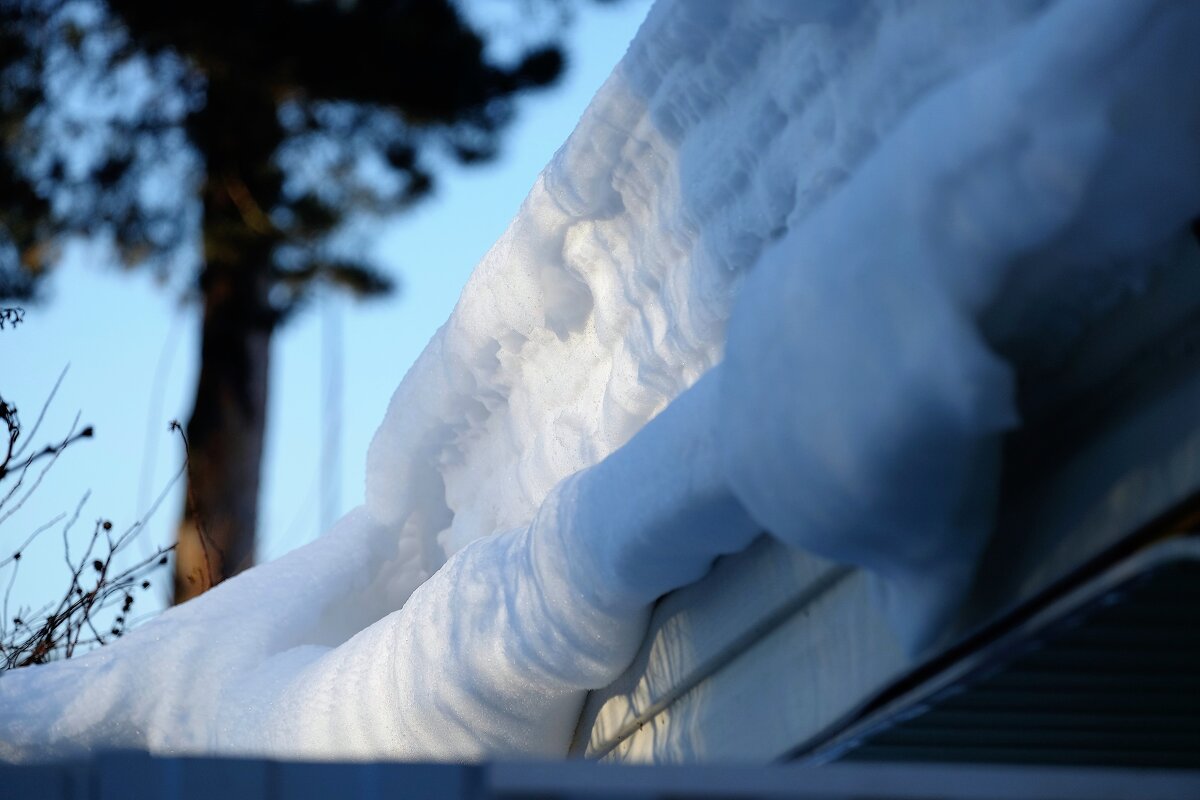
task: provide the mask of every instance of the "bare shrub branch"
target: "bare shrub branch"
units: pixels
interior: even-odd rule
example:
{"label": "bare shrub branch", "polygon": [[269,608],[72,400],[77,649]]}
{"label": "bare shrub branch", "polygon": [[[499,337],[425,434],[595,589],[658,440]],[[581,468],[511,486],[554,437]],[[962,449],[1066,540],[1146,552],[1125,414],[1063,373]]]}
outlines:
{"label": "bare shrub branch", "polygon": [[[133,610],[139,595],[152,588],[151,575],[167,567],[173,544],[120,569],[117,558],[130,546],[187,470],[187,442],[180,425],[173,423],[183,442],[186,459],[141,518],[119,533],[109,519],[97,519],[82,549],[72,547],[73,534],[91,494],[85,491],[71,514],[60,513],[23,536],[19,544],[0,559],[0,572],[9,571],[4,587],[0,621],[0,671],[71,657],[85,649],[103,645],[126,633],[134,623]],[[28,438],[22,444],[22,426],[16,407],[0,398],[0,420],[7,428],[0,446],[0,482],[11,481],[11,486],[0,490],[0,524],[8,521],[36,491],[63,451],[94,434],[90,425],[79,430],[79,414],[64,437],[24,456]],[[10,609],[13,590],[26,551],[44,532],[61,524],[62,553],[70,577],[60,598],[35,609],[27,607]],[[35,434],[65,375],[65,368],[41,409],[31,435]],[[0,309],[0,328],[23,322],[23,312],[11,316],[8,309]],[[43,462],[30,486],[21,493],[27,475],[36,463]]]}

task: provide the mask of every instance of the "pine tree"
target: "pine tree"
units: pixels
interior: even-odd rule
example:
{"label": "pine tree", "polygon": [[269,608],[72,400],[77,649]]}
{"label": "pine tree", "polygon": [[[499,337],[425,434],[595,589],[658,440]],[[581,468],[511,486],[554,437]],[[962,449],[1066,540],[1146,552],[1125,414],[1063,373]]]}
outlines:
{"label": "pine tree", "polygon": [[70,236],[104,237],[128,266],[186,275],[203,310],[200,372],[187,433],[190,444],[189,501],[179,532],[174,596],[181,602],[249,565],[253,559],[271,336],[322,286],[369,298],[392,290],[389,276],[338,252],[336,232],[356,217],[400,212],[430,192],[437,161],[478,162],[493,157],[521,91],[551,85],[565,62],[557,39],[569,14],[556,0],[523,3],[523,20],[540,23],[545,35],[534,41],[508,30],[510,59],[493,58],[486,39],[451,0],[0,0],[0,298],[36,298],[40,281]]}

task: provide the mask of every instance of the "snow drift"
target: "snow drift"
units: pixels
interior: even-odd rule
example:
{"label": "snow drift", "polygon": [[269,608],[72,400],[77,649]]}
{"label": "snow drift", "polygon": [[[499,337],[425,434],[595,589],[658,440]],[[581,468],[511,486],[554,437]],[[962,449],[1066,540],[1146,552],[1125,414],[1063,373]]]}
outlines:
{"label": "snow drift", "polygon": [[763,528],[796,546],[874,570],[898,634],[914,649],[931,641],[970,577],[988,529],[999,434],[1017,424],[1014,362],[1000,353],[1050,352],[1142,278],[1200,208],[1200,5],[1162,0],[960,3],[763,2],[661,2],[505,234],[476,270],[453,314],[400,385],[368,453],[366,501],[321,539],[164,614],[115,645],[68,662],[18,671],[0,679],[0,756],[23,760],[100,747],[340,758],[454,758],[564,754],[585,692],[613,681],[634,655],[654,599],[701,576],[718,555],[742,549]]}

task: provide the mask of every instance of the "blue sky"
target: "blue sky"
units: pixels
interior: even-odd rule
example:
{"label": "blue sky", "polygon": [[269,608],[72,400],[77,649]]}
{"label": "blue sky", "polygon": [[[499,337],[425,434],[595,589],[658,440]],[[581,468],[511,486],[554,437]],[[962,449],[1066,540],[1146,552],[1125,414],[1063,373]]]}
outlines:
{"label": "blue sky", "polygon": [[[365,451],[395,386],[453,306],[474,265],[504,230],[544,165],[574,127],[582,111],[625,50],[650,5],[646,0],[626,0],[613,6],[584,4],[568,34],[569,72],[554,90],[523,98],[517,121],[509,128],[501,158],[492,165],[443,171],[436,196],[379,230],[372,245],[403,286],[396,298],[367,304],[338,300],[321,302],[278,333],[274,345],[259,546],[260,557],[273,558],[317,536],[330,518],[362,502]],[[0,332],[0,391],[30,427],[64,366],[69,370],[33,444],[37,446],[65,435],[76,415],[95,428],[96,436],[68,450],[18,512],[0,526],[0,548],[14,547],[33,528],[77,506],[86,492],[91,491],[72,535],[86,537],[97,517],[109,518],[119,530],[137,520],[178,470],[183,457],[179,440],[168,432],[169,420],[187,421],[197,365],[198,309],[180,304],[177,290],[157,285],[150,274],[125,273],[100,261],[99,250],[74,250],[48,282],[50,303],[27,308],[25,325]],[[68,578],[62,557],[62,524],[49,529],[26,553],[9,598],[9,609],[59,598]],[[182,483],[164,502],[130,552],[135,555],[171,541],[182,501]],[[153,594],[164,599],[168,582],[163,572]],[[330,397],[327,387],[339,372],[341,392]],[[8,586],[9,570],[0,571],[0,592]],[[331,427],[337,446],[328,448]]]}

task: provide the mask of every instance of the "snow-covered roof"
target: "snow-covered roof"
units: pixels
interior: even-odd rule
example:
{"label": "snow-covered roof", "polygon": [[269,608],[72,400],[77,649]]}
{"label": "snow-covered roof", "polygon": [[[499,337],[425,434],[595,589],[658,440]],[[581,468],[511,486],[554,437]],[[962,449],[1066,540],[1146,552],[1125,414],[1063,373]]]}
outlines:
{"label": "snow-covered roof", "polygon": [[20,671],[0,680],[0,755],[11,759],[121,745],[166,753],[213,752],[347,758],[451,758],[566,753],[586,691],[611,683],[634,657],[656,598],[703,575],[716,557],[746,548],[764,528],[790,546],[869,570],[894,633],[911,650],[933,639],[967,589],[990,528],[1002,434],[1019,424],[1015,370],[1029,351],[1047,358],[1145,276],[1200,209],[1200,5],[1151,0],[966,3],[812,2],[664,2],[655,7],[630,50],[464,290],[457,308],[399,387],[367,457],[367,501],[319,540],[155,619],[116,645],[68,662]]}

